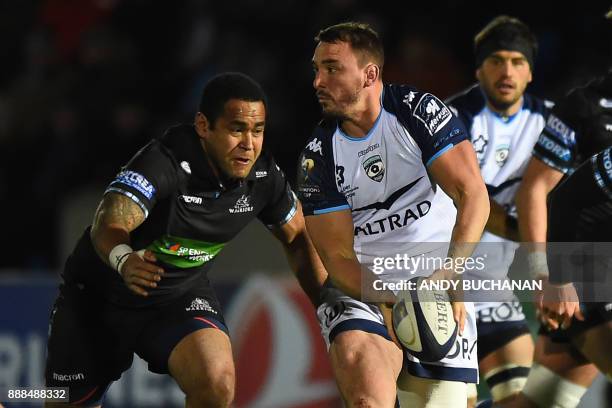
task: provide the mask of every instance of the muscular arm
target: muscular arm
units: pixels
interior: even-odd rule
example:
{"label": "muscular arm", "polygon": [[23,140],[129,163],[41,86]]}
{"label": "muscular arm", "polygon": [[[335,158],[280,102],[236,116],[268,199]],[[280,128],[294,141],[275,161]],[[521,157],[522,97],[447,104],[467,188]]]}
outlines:
{"label": "muscular arm", "polygon": [[302,288],[308,296],[315,307],[319,305],[319,292],[327,276],[326,272],[307,232],[301,206],[298,202],[298,210],[292,219],[286,223],[272,231],[275,236],[283,245],[290,266],[294,272]]}
{"label": "muscular arm", "polygon": [[[453,229],[449,257],[466,257],[470,256],[475,246],[480,240],[489,215],[489,203],[488,194],[478,167],[475,153],[470,141],[464,141],[439,157],[430,165],[429,170],[434,180],[452,199],[457,209],[457,218]],[[461,243],[466,245],[456,245]]]}
{"label": "muscular arm", "polygon": [[516,196],[520,237],[523,241],[530,242],[542,243],[546,242],[547,226],[547,197],[549,192],[556,186],[563,176],[563,173],[547,165],[533,156],[529,163]]}
{"label": "muscular arm", "polygon": [[103,198],[96,211],[91,231],[91,239],[94,247],[99,256],[105,263],[109,264],[109,255],[111,251],[116,245],[123,244],[130,244],[130,233],[145,221],[145,216],[141,208],[131,199],[121,194],[113,193],[108,193]]}
{"label": "muscular arm", "polygon": [[349,296],[357,299],[361,299],[361,267],[353,248],[353,223],[350,210],[342,210],[328,213],[310,216],[306,217],[306,226],[324,265],[334,285]]}
{"label": "muscular arm", "polygon": [[494,234],[507,239],[518,242],[520,238],[518,229],[518,225],[515,219],[507,214],[506,210],[499,204],[493,200],[490,200],[490,212],[485,229]]}
{"label": "muscular arm", "polygon": [[[91,232],[91,238],[93,246],[100,257],[105,263],[114,268],[109,261],[109,255],[114,247],[121,244],[129,245],[131,232],[144,222],[145,216],[141,208],[129,198],[123,195],[114,193],[108,193],[103,198],[95,214]],[[164,270],[155,264],[156,260],[155,255],[148,250],[141,255],[135,252],[130,254],[119,272],[127,287],[135,293],[146,297],[149,293],[143,288],[155,288]]]}

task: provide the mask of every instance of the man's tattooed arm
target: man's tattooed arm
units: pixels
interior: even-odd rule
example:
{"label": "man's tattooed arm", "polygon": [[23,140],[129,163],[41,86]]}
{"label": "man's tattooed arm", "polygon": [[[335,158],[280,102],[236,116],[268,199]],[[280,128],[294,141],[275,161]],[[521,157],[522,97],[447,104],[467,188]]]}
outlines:
{"label": "man's tattooed arm", "polygon": [[105,195],[97,209],[95,214],[91,231],[91,238],[95,249],[99,256],[108,264],[108,259],[110,251],[118,244],[130,244],[130,232],[134,230],[145,221],[145,216],[143,210],[131,199],[123,195],[115,193],[109,193]]}

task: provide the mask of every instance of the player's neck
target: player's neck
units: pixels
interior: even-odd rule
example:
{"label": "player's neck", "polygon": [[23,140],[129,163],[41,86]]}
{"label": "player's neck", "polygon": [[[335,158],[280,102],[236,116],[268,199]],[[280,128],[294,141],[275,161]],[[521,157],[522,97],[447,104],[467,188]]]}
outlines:
{"label": "player's neck", "polygon": [[373,87],[372,91],[367,93],[354,111],[350,114],[349,118],[345,119],[341,125],[342,130],[349,136],[358,138],[365,137],[375,125],[382,109],[381,94],[382,96],[382,83],[380,82]]}
{"label": "player's neck", "polygon": [[514,115],[519,112],[522,107],[523,103],[523,96],[521,96],[515,103],[508,107],[501,108],[493,105],[488,99],[487,105],[490,110],[495,113],[502,117],[508,118]]}

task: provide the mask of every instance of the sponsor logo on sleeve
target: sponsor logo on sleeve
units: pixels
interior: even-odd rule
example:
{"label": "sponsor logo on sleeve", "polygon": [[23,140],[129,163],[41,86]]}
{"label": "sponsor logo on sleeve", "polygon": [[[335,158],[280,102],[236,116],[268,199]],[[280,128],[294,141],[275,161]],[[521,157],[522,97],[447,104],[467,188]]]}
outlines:
{"label": "sponsor logo on sleeve", "polygon": [[419,101],[414,110],[413,116],[424,124],[430,135],[434,135],[448,123],[452,117],[451,112],[448,107],[441,102],[438,98],[431,94],[424,94]]}
{"label": "sponsor logo on sleeve", "polygon": [[322,157],[322,148],[321,146],[322,142],[316,138],[315,138],[307,144],[307,148],[314,153],[319,153]]}
{"label": "sponsor logo on sleeve", "polygon": [[302,182],[307,182],[309,179],[310,175],[313,170],[315,165],[314,160],[305,158],[304,157],[301,164],[302,178]]}
{"label": "sponsor logo on sleeve", "polygon": [[553,135],[568,143],[574,144],[574,131],[570,127],[566,125],[563,121],[553,114],[550,114],[547,121],[546,125],[546,129]]}
{"label": "sponsor logo on sleeve", "polygon": [[414,91],[410,91],[407,95],[404,95],[404,98],[402,102],[412,108],[411,104],[413,101],[416,95]]}
{"label": "sponsor logo on sleeve", "polygon": [[537,145],[541,146],[544,150],[551,153],[555,156],[562,160],[567,162],[570,161],[572,155],[570,149],[560,145],[555,141],[544,134],[541,134],[537,142]]}
{"label": "sponsor logo on sleeve", "polygon": [[136,172],[129,170],[123,170],[116,176],[115,181],[111,184],[117,183],[121,183],[134,189],[135,189],[148,199],[150,200],[153,196],[156,190],[153,185],[142,175]]}

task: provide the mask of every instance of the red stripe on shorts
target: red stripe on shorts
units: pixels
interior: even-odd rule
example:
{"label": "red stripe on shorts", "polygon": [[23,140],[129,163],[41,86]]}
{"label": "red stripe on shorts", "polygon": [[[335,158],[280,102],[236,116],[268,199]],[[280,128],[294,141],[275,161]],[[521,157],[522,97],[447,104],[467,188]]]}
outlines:
{"label": "red stripe on shorts", "polygon": [[204,322],[217,329],[219,329],[219,327],[210,321],[204,318],[200,317],[195,317],[193,318]]}

